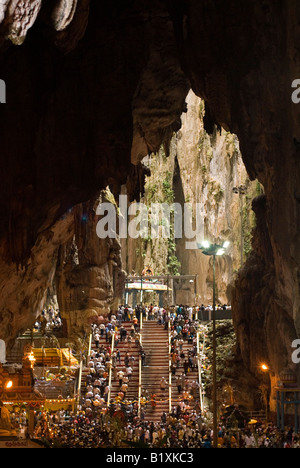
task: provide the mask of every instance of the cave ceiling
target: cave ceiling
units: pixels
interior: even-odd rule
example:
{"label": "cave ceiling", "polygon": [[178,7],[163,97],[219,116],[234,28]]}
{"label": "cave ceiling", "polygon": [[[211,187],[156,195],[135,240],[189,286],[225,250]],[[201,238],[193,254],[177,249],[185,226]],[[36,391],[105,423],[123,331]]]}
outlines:
{"label": "cave ceiling", "polygon": [[[1,47],[0,51],[1,77],[7,85],[7,104],[1,106],[1,208],[0,234],[16,236],[20,226],[27,230],[24,255],[28,254],[38,232],[73,205],[90,197],[92,193],[108,184],[117,193],[130,174],[137,174],[142,157],[169,140],[173,132],[180,128],[180,116],[185,107],[185,98],[190,87],[206,101],[208,129],[215,123],[239,135],[245,163],[251,178],[259,177],[266,188],[275,182],[276,158],[273,149],[289,143],[289,151],[293,152],[293,125],[295,121],[290,100],[290,86],[297,69],[297,48],[293,41],[297,28],[294,13],[297,8],[297,2],[213,1],[157,1],[101,2],[84,0],[36,1],[2,0],[1,5]],[[16,261],[23,252],[17,247],[9,253]]]}

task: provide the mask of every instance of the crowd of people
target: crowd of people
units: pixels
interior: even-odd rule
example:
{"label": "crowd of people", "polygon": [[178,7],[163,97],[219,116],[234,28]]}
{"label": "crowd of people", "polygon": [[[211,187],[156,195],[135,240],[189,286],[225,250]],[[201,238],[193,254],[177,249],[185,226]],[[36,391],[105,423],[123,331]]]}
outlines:
{"label": "crowd of people", "polygon": [[40,315],[37,319],[34,325],[34,328],[43,334],[55,331],[61,329],[63,324],[59,308],[52,306],[54,305],[49,305],[43,309]]}
{"label": "crowd of people", "polygon": [[[36,436],[41,437],[46,433],[53,438],[53,445],[68,448],[126,448],[136,446],[154,448],[160,447],[173,449],[184,448],[193,449],[213,447],[213,432],[196,412],[192,412],[188,419],[172,411],[170,415],[162,415],[162,421],[157,423],[140,420],[134,417],[130,418],[125,418],[120,408],[112,406],[108,411],[99,413],[95,418],[83,411],[79,411],[76,415],[69,412],[60,410],[51,415],[37,414]],[[265,425],[259,424],[255,426],[246,424],[242,429],[232,429],[220,424],[218,428],[218,448],[300,448],[300,436],[290,428],[282,431],[272,424]]]}
{"label": "crowd of people", "polygon": [[[91,350],[91,353],[88,365],[89,369],[89,373],[87,377],[88,390],[84,405],[93,408],[106,406],[112,387],[112,383],[117,381],[119,388],[118,393],[116,397],[117,401],[125,401],[128,388],[134,369],[138,363],[137,358],[133,350],[137,349],[143,360],[144,354],[140,344],[140,337],[139,322],[135,315],[130,318],[130,329],[124,326],[124,322],[129,320],[128,316],[120,316],[120,314],[112,314],[108,320],[99,324],[92,324],[92,335],[95,348]],[[120,344],[123,344],[123,354],[120,350]],[[109,375],[111,371],[111,381],[109,381]],[[114,337],[114,345],[111,344]]]}
{"label": "crowd of people", "polygon": [[[200,417],[199,408],[191,409],[188,396],[192,394],[197,398],[197,388],[191,388],[186,376],[187,372],[185,361],[189,362],[189,368],[193,370],[197,366],[196,361],[195,330],[190,320],[186,325],[189,329],[186,334],[184,327],[181,334],[179,329],[184,312],[173,311],[172,315],[167,314],[165,309],[154,305],[149,307],[138,306],[134,309],[123,306],[106,320],[91,325],[94,346],[87,364],[88,370],[86,377],[86,392],[81,401],[76,416],[68,417],[62,422],[61,417],[50,421],[55,428],[55,439],[67,444],[82,444],[82,439],[86,440],[85,433],[92,446],[108,446],[122,443],[143,442],[151,446],[155,446],[165,440],[166,446],[175,446],[178,442],[182,445],[197,446],[200,442]],[[138,395],[129,401],[126,396],[134,365],[135,358],[132,352],[133,347],[137,347],[142,360],[145,365],[145,354],[140,342],[140,331],[139,326],[141,314],[145,320],[156,320],[162,327],[167,327],[169,320],[171,329],[177,328],[176,335],[172,336],[172,352],[175,352],[175,346],[182,350],[181,340],[190,344],[189,356],[183,361],[183,353],[176,364],[176,370],[180,369],[180,383],[178,387],[181,398],[170,414],[162,413],[160,424],[145,420],[145,410],[152,397],[143,392],[139,408]],[[114,382],[120,387],[117,395],[108,402],[108,398]],[[166,381],[157,383],[162,388],[167,385]],[[123,354],[120,354],[119,343],[123,343]],[[131,325],[125,328],[123,323],[129,321]],[[114,337],[114,346],[112,349],[112,337]],[[111,381],[108,379],[111,371]],[[70,431],[73,435],[70,439]]]}
{"label": "crowd of people", "polygon": [[[138,444],[146,447],[187,448],[212,448],[213,433],[206,413],[201,412],[199,401],[199,383],[197,378],[188,378],[198,367],[197,330],[201,329],[205,333],[205,326],[198,321],[197,311],[193,308],[182,306],[173,307],[168,315],[163,308],[156,306],[132,308],[121,306],[117,312],[101,323],[91,324],[94,346],[88,362],[88,372],[86,378],[86,392],[82,397],[76,414],[63,410],[50,414],[37,414],[36,435],[40,438],[44,430],[51,433],[51,440],[63,447],[72,448],[83,448],[129,447]],[[139,406],[138,397],[127,399],[127,392],[134,365],[133,346],[137,346],[142,357],[143,350],[140,344],[140,336],[139,321],[142,313],[144,320],[156,320],[163,327],[169,327],[171,340],[171,371],[177,386],[178,394],[170,413],[162,413],[160,421],[154,422],[145,418],[145,408],[151,398],[143,394]],[[229,428],[225,421],[221,421],[218,430],[218,447],[226,448],[300,448],[300,438],[291,430],[283,432],[272,425],[265,427],[261,424],[244,426],[238,430]],[[112,382],[119,386],[119,393],[107,403]],[[119,342],[126,343],[126,352],[121,357],[118,347]],[[124,321],[131,321],[130,329],[124,333]],[[114,348],[112,348],[112,337],[114,337]],[[111,372],[111,382],[108,378]]]}

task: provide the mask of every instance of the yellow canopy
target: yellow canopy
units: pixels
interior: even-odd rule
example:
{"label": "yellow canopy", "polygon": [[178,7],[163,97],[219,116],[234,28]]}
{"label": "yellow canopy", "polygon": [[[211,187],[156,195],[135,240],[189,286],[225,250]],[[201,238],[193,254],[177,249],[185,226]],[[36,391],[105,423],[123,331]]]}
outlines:
{"label": "yellow canopy", "polygon": [[35,360],[35,365],[40,365],[42,364],[50,366],[73,366],[78,365],[77,359],[72,355],[72,351],[68,348],[33,348],[33,352]]}
{"label": "yellow canopy", "polygon": [[71,399],[46,399],[44,405],[45,409],[53,411],[56,411],[60,409],[70,409],[70,407],[74,408],[73,407],[75,403],[75,399],[73,398]]}
{"label": "yellow canopy", "polygon": [[254,424],[257,424],[259,422],[257,420],[253,419],[251,419],[248,424],[252,424],[250,425]]}

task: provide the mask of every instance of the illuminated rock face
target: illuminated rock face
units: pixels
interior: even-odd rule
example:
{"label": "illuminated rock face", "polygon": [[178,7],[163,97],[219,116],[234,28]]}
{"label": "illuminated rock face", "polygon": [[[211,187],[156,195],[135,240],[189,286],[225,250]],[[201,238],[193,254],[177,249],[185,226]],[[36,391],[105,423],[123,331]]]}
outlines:
{"label": "illuminated rock face", "polygon": [[[179,238],[163,239],[161,234],[156,240],[151,236],[135,239],[131,238],[122,240],[123,265],[127,272],[141,272],[146,264],[152,266],[156,275],[178,274],[185,275],[195,275],[196,283],[187,281],[174,283],[174,294],[172,298],[177,303],[187,304],[202,303],[207,305],[213,303],[213,279],[212,258],[206,256],[197,248],[195,231],[199,231],[198,242],[202,241],[204,237],[212,242],[230,241],[230,249],[226,255],[217,259],[216,267],[217,303],[227,304],[231,303],[230,291],[235,275],[248,256],[251,248],[251,233],[256,220],[251,207],[251,200],[262,190],[258,181],[250,181],[243,164],[237,136],[223,130],[215,130],[211,136],[205,131],[203,121],[205,113],[204,101],[195,95],[191,89],[186,98],[187,110],[181,117],[181,128],[172,137],[168,158],[162,145],[158,153],[151,155],[142,161],[149,166],[151,175],[146,177],[145,194],[141,201],[151,210],[152,203],[178,203],[187,214],[189,205],[194,225],[188,230],[188,221],[183,219],[183,228]],[[236,187],[244,186],[243,194],[239,196],[236,192]],[[177,263],[172,255],[172,246],[176,255]]]}
{"label": "illuminated rock face", "polygon": [[[53,2],[2,0],[0,4],[0,73],[7,86],[6,104],[0,107],[1,174],[0,199],[1,300],[0,315],[8,341],[16,336],[18,329],[33,321],[34,307],[42,301],[44,288],[53,275],[50,259],[57,246],[65,241],[73,230],[59,221],[70,208],[93,197],[109,184],[116,195],[122,184],[129,182],[131,196],[139,195],[142,185],[142,167],[134,165],[149,151],[157,151],[162,143],[168,144],[173,131],[177,130],[189,87],[206,101],[206,129],[212,131],[215,123],[238,136],[245,165],[251,178],[258,178],[265,190],[252,258],[236,284],[235,303],[235,324],[245,361],[252,371],[260,354],[268,360],[276,373],[290,362],[290,340],[299,334],[300,324],[299,302],[299,271],[300,259],[299,236],[299,110],[291,99],[291,83],[298,75],[300,57],[298,44],[300,11],[297,2],[248,0],[237,2],[145,0],[109,3],[69,0]],[[33,264],[32,254],[38,257],[39,270],[31,271]],[[42,244],[49,263],[39,256]],[[276,353],[280,336],[281,358]],[[265,346],[257,346],[257,335]],[[257,320],[252,320],[254,303]],[[247,292],[248,301],[240,294]]]}
{"label": "illuminated rock face", "polygon": [[111,310],[115,310],[117,300],[122,298],[125,277],[122,269],[121,258],[121,246],[117,239],[100,239],[96,233],[97,218],[96,211],[100,202],[105,201],[105,196],[102,192],[99,196],[89,202],[77,206],[73,208],[74,222],[74,229],[73,236],[65,243],[59,249],[55,281],[58,301],[62,317],[66,323],[68,336],[81,337],[84,333],[88,336],[90,329],[90,323],[99,317],[108,315]]}

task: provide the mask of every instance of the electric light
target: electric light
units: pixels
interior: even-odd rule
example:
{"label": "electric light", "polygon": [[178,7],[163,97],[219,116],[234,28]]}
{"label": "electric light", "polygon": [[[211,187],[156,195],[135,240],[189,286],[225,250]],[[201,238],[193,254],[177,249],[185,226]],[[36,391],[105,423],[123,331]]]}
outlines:
{"label": "electric light", "polygon": [[209,241],[205,241],[205,240],[201,243],[201,247],[206,248],[204,249],[209,249],[211,245]]}
{"label": "electric light", "polygon": [[34,364],[36,360],[34,356],[34,354],[32,350],[28,357],[29,361],[30,361],[31,367],[32,369],[34,366]]}
{"label": "electric light", "polygon": [[230,244],[229,241],[224,241],[222,245],[215,244],[211,245],[208,241],[204,241],[199,245],[198,243],[198,248],[201,249],[203,254],[209,256],[213,256],[213,316],[212,320],[213,324],[213,357],[212,361],[213,375],[213,392],[212,396],[213,404],[213,432],[215,436],[213,439],[213,444],[214,448],[218,447],[217,443],[217,439],[216,435],[218,431],[217,428],[217,394],[216,390],[217,386],[217,370],[216,363],[217,359],[216,350],[217,343],[216,342],[216,292],[215,267],[216,258],[225,254],[225,251]]}
{"label": "electric light", "polygon": [[262,364],[261,367],[262,370],[264,371],[268,371],[269,369],[267,365],[266,364]]}
{"label": "electric light", "polygon": [[13,384],[13,383],[11,380],[7,382],[5,386],[6,389],[12,388]]}
{"label": "electric light", "polygon": [[205,240],[199,244],[197,244],[198,248],[202,250],[203,254],[210,256],[221,256],[225,254],[225,250],[229,247],[230,243],[229,241],[224,241],[222,245],[215,244],[211,244],[209,241]]}

